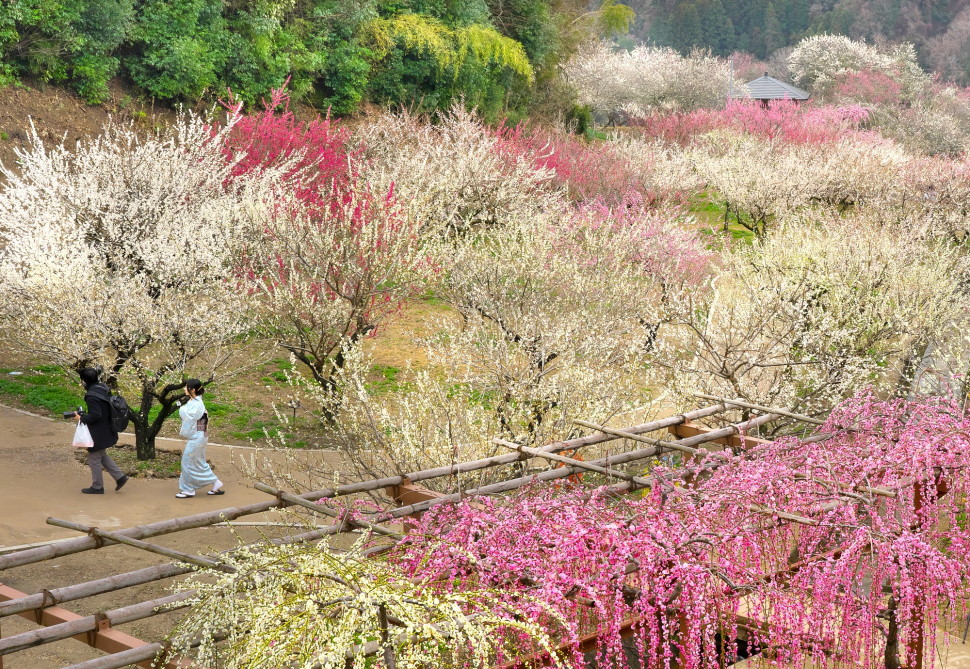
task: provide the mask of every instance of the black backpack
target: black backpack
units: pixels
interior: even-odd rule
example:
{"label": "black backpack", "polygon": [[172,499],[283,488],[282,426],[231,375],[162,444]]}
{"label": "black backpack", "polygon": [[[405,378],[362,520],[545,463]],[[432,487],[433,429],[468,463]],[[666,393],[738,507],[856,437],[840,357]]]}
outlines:
{"label": "black backpack", "polygon": [[131,411],[127,402],[120,394],[111,393],[110,389],[105,384],[98,384],[90,389],[90,392],[98,391],[95,394],[108,403],[110,411],[110,420],[112,428],[115,432],[121,433],[129,426]]}

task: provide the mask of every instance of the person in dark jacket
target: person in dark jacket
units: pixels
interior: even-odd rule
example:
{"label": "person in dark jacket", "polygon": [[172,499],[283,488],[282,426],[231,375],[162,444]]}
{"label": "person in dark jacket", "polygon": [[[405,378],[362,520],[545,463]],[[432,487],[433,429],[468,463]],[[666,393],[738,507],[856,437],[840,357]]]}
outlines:
{"label": "person in dark jacket", "polygon": [[80,370],[79,375],[86,391],[84,398],[88,410],[83,413],[76,413],[77,420],[89,427],[94,447],[88,448],[87,463],[92,473],[92,486],[81,490],[85,494],[104,494],[102,470],[107,470],[116,483],[115,491],[120,491],[129,478],[121,471],[105,450],[118,442],[118,434],[112,425],[109,405],[110,391],[106,385],[100,382],[98,369],[90,368]]}

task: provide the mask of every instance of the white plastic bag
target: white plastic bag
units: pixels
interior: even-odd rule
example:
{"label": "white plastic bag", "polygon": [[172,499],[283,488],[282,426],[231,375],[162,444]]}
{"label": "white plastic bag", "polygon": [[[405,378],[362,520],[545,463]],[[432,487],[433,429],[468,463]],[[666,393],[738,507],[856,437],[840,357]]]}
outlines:
{"label": "white plastic bag", "polygon": [[77,448],[90,448],[94,446],[93,439],[87,425],[79,422],[73,438],[73,441],[72,445]]}

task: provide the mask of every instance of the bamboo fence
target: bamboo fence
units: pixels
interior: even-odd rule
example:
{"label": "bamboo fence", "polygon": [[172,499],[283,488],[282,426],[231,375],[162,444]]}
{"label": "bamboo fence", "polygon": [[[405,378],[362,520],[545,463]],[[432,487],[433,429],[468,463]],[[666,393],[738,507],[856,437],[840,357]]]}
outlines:
{"label": "bamboo fence", "polygon": [[[386,525],[437,506],[474,496],[497,495],[532,484],[554,481],[590,472],[605,476],[611,489],[619,493],[635,491],[658,483],[653,477],[627,474],[620,467],[676,451],[691,460],[712,453],[697,447],[713,443],[735,448],[762,440],[744,435],[763,424],[784,418],[816,426],[822,422],[815,418],[729,399],[703,396],[716,404],[670,417],[620,429],[579,421],[575,423],[593,431],[591,435],[532,448],[499,439],[495,442],[511,452],[472,461],[342,485],[295,495],[258,482],[254,486],[271,497],[263,502],[165,520],[111,532],[50,517],[47,523],[79,532],[81,536],[0,555],[0,572],[73,554],[122,544],[167,557],[172,562],[31,594],[22,593],[0,583],[0,620],[17,614],[41,625],[38,629],[0,638],[0,669],[5,655],[72,637],[108,653],[97,659],[72,665],[72,669],[108,669],[132,665],[179,667],[185,665],[167,657],[164,642],[149,643],[118,631],[115,626],[183,608],[195,592],[189,590],[84,617],[61,608],[62,604],[187,574],[199,567],[231,571],[220,555],[193,555],[145,541],[150,538],[203,527],[225,526],[228,521],[276,509],[295,508],[331,516],[335,523],[269,540],[275,543],[310,542],[338,534],[366,531],[387,539],[391,546],[402,534]],[[551,468],[447,494],[437,493],[421,486],[420,482],[532,460],[549,461]],[[395,504],[366,522],[353,519],[318,502],[327,499],[383,490]],[[575,457],[582,448],[619,440],[635,445],[633,449],[586,461]],[[715,429],[695,423],[739,407],[762,415]],[[852,488],[804,476],[808,479],[841,489],[842,500],[830,503],[836,505],[859,500],[859,493],[894,497],[895,491],[859,486]],[[771,517],[769,527],[786,522],[814,524],[815,520],[753,504],[745,505],[752,512]],[[663,480],[696,475],[696,467],[667,473]],[[646,435],[667,429],[673,439],[660,439]],[[380,643],[373,648],[355,649],[366,654],[380,653]],[[707,468],[719,467],[717,458],[708,458]],[[823,434],[807,438],[814,442],[831,436]]]}

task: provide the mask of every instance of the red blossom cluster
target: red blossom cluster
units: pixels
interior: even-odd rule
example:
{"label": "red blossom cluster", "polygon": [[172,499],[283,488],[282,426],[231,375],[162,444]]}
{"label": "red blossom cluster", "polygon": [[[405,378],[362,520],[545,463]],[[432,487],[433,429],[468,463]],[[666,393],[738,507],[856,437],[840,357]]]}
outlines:
{"label": "red blossom cluster", "polygon": [[588,201],[598,199],[611,204],[619,203],[631,194],[641,191],[641,180],[633,166],[606,143],[589,143],[574,135],[542,129],[532,129],[521,125],[501,128],[496,132],[497,139],[496,150],[507,160],[525,160],[537,168],[550,170],[552,174],[551,185],[564,191],[572,201]]}

